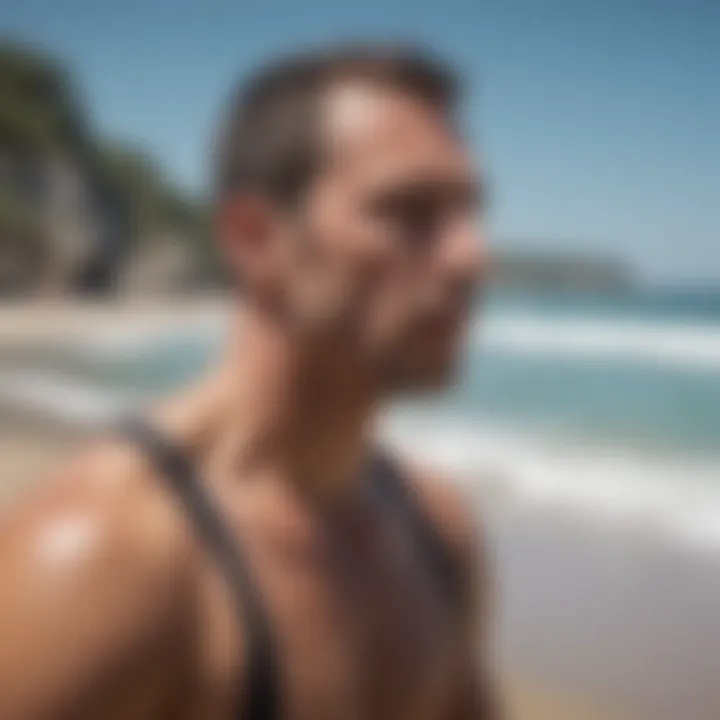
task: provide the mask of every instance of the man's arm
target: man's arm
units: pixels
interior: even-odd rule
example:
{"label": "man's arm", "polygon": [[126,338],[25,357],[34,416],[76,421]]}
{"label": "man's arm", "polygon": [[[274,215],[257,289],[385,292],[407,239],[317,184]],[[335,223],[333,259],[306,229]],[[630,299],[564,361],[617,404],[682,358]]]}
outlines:
{"label": "man's arm", "polygon": [[109,447],[81,460],[24,506],[10,511],[0,525],[0,717],[14,720],[127,717],[140,718],[156,715],[164,702],[175,671],[171,662],[183,640],[189,614],[186,575],[188,554],[181,520],[170,504],[161,499],[151,487],[147,469],[128,451]]}
{"label": "man's arm", "polygon": [[448,720],[497,720],[505,715],[501,709],[499,684],[496,677],[491,653],[492,647],[493,581],[484,541],[477,518],[468,508],[472,506],[461,492],[440,475],[417,470],[410,475],[416,480],[419,498],[427,515],[450,551],[455,562],[459,579],[458,618],[459,636],[457,684],[448,714]]}

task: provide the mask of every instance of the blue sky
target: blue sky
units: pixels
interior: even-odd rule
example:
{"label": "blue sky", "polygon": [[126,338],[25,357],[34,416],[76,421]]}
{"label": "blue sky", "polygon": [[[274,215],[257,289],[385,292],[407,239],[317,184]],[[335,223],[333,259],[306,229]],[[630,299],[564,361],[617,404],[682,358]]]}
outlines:
{"label": "blue sky", "polygon": [[0,32],[31,41],[62,56],[77,74],[88,107],[101,130],[143,142],[182,183],[201,188],[206,176],[206,151],[218,109],[232,82],[262,59],[301,44],[352,37],[408,38],[427,42],[450,59],[464,72],[470,92],[467,121],[475,150],[493,184],[491,230],[496,242],[610,253],[626,259],[655,281],[720,280],[720,1],[702,0],[358,0],[352,3],[311,0],[115,0],[0,0]]}

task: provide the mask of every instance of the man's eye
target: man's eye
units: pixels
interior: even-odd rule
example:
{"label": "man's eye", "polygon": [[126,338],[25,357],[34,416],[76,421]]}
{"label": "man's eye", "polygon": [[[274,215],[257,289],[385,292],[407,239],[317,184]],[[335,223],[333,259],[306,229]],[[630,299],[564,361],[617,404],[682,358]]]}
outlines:
{"label": "man's eye", "polygon": [[405,242],[424,244],[430,241],[435,235],[441,220],[441,213],[436,206],[429,203],[407,205],[397,209],[392,220]]}
{"label": "man's eye", "polygon": [[393,231],[399,234],[409,241],[425,241],[433,234],[441,219],[442,209],[435,199],[413,195],[389,199],[380,205],[379,212],[380,216],[392,227]]}

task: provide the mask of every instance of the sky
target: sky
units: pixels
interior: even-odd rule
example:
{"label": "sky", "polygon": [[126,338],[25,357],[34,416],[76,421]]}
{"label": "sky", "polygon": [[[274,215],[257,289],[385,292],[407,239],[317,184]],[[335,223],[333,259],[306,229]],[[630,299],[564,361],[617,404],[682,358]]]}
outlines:
{"label": "sky", "polygon": [[100,131],[142,143],[180,183],[202,190],[207,178],[208,148],[218,113],[230,87],[263,60],[301,46],[345,39],[407,39],[426,43],[459,68],[468,90],[465,120],[474,153],[493,189],[488,221],[491,244],[564,249],[623,258],[650,282],[720,282],[720,4],[719,0],[335,0],[0,0],[0,35],[30,42],[63,58],[79,80],[82,97]]}

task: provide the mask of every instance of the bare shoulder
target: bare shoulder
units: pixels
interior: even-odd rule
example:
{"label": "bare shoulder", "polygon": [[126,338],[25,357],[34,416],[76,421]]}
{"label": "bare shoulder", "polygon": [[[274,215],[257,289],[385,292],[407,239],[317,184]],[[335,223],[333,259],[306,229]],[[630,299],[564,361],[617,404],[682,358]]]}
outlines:
{"label": "bare shoulder", "polygon": [[480,510],[466,491],[441,472],[425,467],[410,467],[406,466],[406,476],[415,489],[421,507],[457,561],[462,585],[457,617],[459,631],[457,685],[454,689],[448,716],[467,718],[499,718],[504,716],[492,665],[492,626],[495,602],[491,570],[486,545],[487,541],[480,527]]}
{"label": "bare shoulder", "polygon": [[113,621],[121,624],[125,616],[137,618],[156,616],[172,617],[163,603],[177,605],[190,572],[190,537],[183,516],[145,461],[129,447],[117,442],[107,441],[94,445],[70,460],[28,496],[6,510],[0,522],[0,569],[4,577],[13,579],[14,591],[1,594],[0,603],[22,602],[21,593],[41,606],[45,597],[54,608],[63,608],[63,598],[72,604],[92,601],[93,607],[113,614]]}
{"label": "bare shoulder", "polygon": [[175,683],[177,650],[189,639],[192,615],[188,534],[181,514],[168,501],[149,468],[130,448],[108,443],[94,447],[73,460],[19,504],[8,509],[0,524],[0,701],[0,717],[106,717],[111,708],[128,707],[127,716],[139,716],[141,706],[166,702],[169,683]]}
{"label": "bare shoulder", "polygon": [[485,533],[483,529],[477,504],[466,490],[441,470],[425,465],[404,461],[400,463],[406,481],[414,494],[419,507],[452,555],[474,595],[478,584],[487,582],[488,571]]}
{"label": "bare shoulder", "polygon": [[416,496],[421,508],[437,530],[456,552],[465,553],[472,551],[481,540],[479,514],[469,493],[450,477],[439,469],[406,461],[402,465],[405,477]]}

